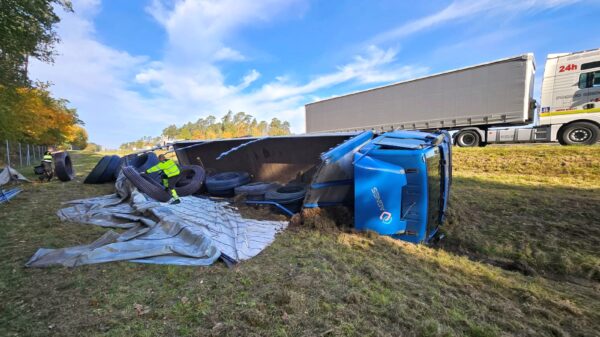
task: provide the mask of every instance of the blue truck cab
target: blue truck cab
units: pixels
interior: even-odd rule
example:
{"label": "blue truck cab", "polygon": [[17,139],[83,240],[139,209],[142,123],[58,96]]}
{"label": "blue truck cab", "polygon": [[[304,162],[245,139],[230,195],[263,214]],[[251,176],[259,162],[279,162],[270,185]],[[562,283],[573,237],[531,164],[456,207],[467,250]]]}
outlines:
{"label": "blue truck cab", "polygon": [[452,176],[451,157],[451,139],[449,134],[444,131],[429,133],[413,131],[395,131],[382,134],[373,139],[354,154],[354,199],[355,229],[360,230],[369,230],[413,243],[427,243],[434,237],[445,218]]}

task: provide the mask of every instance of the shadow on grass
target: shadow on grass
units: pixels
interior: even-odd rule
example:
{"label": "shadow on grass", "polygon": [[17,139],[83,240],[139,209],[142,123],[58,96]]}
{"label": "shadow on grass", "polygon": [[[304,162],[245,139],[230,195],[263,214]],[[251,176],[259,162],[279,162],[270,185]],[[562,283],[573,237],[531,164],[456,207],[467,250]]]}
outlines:
{"label": "shadow on grass", "polygon": [[600,246],[600,189],[582,189],[566,187],[544,186],[522,186],[506,184],[477,179],[456,177],[453,185],[448,222],[443,230],[446,236],[439,244],[443,249],[456,252],[506,268],[520,271],[526,274],[542,274],[549,277],[568,278],[582,278],[600,282],[600,254],[598,250]]}

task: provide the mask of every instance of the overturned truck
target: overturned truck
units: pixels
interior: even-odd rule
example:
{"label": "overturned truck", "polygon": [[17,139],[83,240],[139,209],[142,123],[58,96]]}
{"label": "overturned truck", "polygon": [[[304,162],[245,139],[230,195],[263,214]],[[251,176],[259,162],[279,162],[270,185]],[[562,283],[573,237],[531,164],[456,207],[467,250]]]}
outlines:
{"label": "overturned truck", "polygon": [[[291,136],[176,142],[173,146],[180,165],[201,165],[207,173],[207,186],[212,177],[227,179],[247,179],[243,181],[267,185],[271,183],[286,186],[302,186],[305,190],[300,201],[302,207],[309,208],[343,205],[354,209],[354,226],[360,230],[371,230],[403,240],[418,243],[431,240],[444,220],[451,181],[451,156],[450,137],[446,132],[428,133],[409,131],[396,131],[377,135],[368,131],[360,133],[338,133]],[[263,200],[247,200],[248,204],[272,204],[289,214],[294,213],[282,202]]]}

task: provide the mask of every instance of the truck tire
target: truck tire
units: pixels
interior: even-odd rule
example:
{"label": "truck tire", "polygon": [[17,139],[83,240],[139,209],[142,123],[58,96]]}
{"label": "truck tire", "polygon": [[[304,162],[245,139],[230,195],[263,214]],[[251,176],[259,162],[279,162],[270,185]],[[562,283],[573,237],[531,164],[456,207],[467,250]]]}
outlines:
{"label": "truck tire", "polygon": [[131,166],[123,166],[122,171],[125,176],[139,191],[156,200],[160,202],[166,202],[171,198],[170,194],[166,191],[164,187],[157,182],[153,180],[148,177],[141,175],[135,167]]}
{"label": "truck tire", "polygon": [[66,151],[61,152],[57,152],[52,154],[55,167],[55,174],[59,180],[64,182],[69,181],[73,179],[75,175],[72,165],[71,159],[69,155]]}
{"label": "truck tire", "polygon": [[[128,166],[133,167],[139,172],[144,172],[151,167],[158,164],[158,159],[157,155],[153,152],[148,152],[139,155],[135,154],[131,154],[124,157],[121,166],[122,167]],[[156,172],[149,175],[151,178],[157,182],[160,182],[160,173]],[[118,175],[119,171],[115,173]]]}
{"label": "truck tire", "polygon": [[92,170],[84,180],[84,184],[97,184],[101,183],[100,179],[106,169],[109,165],[111,161],[112,156],[103,156]]}
{"label": "truck tire", "polygon": [[284,204],[304,199],[306,192],[305,187],[300,185],[287,185],[266,192],[265,196],[265,200],[273,201],[279,203]]}
{"label": "truck tire", "polygon": [[[141,175],[135,167],[125,166],[121,170],[128,180],[143,193],[156,200],[162,202],[168,201],[171,197],[170,193],[166,190],[164,186],[147,175]],[[201,189],[204,178],[204,170],[198,166],[193,165],[191,166],[185,166],[181,167],[181,172],[182,178],[177,184],[175,190],[179,196],[186,196],[191,195]]]}
{"label": "truck tire", "polygon": [[598,142],[600,135],[600,128],[596,125],[592,123],[588,122],[576,122],[568,125],[560,132],[559,142],[563,145],[592,145]]}
{"label": "truck tire", "polygon": [[218,196],[233,194],[235,188],[246,184],[250,182],[250,175],[246,172],[222,172],[206,178],[206,187],[209,193],[215,195],[220,195]]}
{"label": "truck tire", "polygon": [[478,132],[474,130],[466,130],[459,132],[459,133],[456,137],[456,144],[461,147],[473,147],[480,146],[481,142],[481,138]]}
{"label": "truck tire", "polygon": [[108,165],[100,177],[98,182],[101,183],[111,182],[116,180],[115,176],[115,172],[119,167],[121,160],[121,159],[118,155],[109,156],[110,161]]}
{"label": "truck tire", "polygon": [[205,173],[203,168],[199,166],[195,165],[191,165],[187,166],[181,166],[181,178],[177,184],[175,189],[180,196],[186,196],[191,195],[195,193],[200,190],[204,182],[205,178]]}
{"label": "truck tire", "polygon": [[301,208],[305,197],[306,191],[305,187],[300,185],[287,185],[266,192],[265,196],[265,200],[270,201],[276,202],[286,208],[293,213],[297,213]]}
{"label": "truck tire", "polygon": [[241,195],[245,195],[247,200],[264,200],[265,194],[270,190],[276,189],[280,186],[276,183],[260,182],[255,182],[237,187],[233,190],[236,196]]}

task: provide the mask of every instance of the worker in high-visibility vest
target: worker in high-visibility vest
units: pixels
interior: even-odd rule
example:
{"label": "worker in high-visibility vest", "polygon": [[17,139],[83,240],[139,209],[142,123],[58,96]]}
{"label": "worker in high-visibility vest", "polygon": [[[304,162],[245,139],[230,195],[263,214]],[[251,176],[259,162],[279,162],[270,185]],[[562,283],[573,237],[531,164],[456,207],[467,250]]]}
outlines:
{"label": "worker in high-visibility vest", "polygon": [[177,164],[172,160],[166,158],[164,154],[160,154],[158,158],[160,163],[146,170],[146,173],[161,172],[162,180],[164,186],[170,193],[172,197],[171,204],[179,204],[180,200],[175,189],[175,187],[180,177],[180,170]]}
{"label": "worker in high-visibility vest", "polygon": [[43,156],[41,164],[44,170],[44,174],[39,177],[40,181],[42,181],[47,178],[48,183],[53,177],[53,158],[50,152],[46,151]]}

